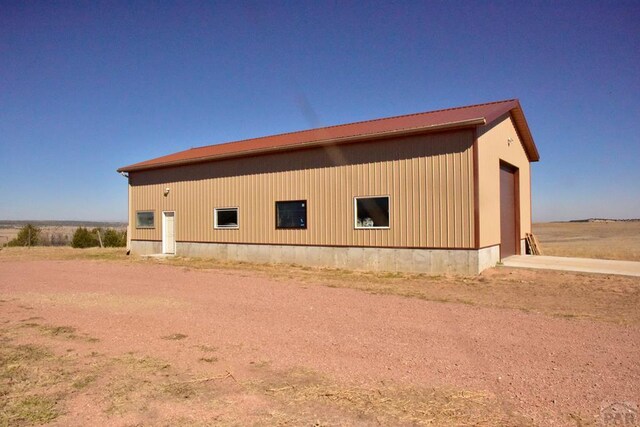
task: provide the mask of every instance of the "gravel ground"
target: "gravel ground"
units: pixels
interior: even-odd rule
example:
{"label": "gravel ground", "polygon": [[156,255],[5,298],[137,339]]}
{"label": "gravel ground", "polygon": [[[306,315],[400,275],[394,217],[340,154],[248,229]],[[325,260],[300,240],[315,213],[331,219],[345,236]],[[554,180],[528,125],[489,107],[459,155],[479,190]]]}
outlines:
{"label": "gravel ground", "polygon": [[[253,366],[268,365],[274,373],[303,367],[343,384],[392,384],[405,387],[441,387],[490,393],[501,404],[541,425],[570,425],[594,423],[604,402],[640,402],[640,327],[588,320],[566,319],[508,309],[487,308],[463,304],[435,302],[390,295],[375,295],[357,290],[271,279],[245,271],[192,270],[182,267],[90,261],[10,261],[0,262],[0,320],[6,323],[24,321],[25,317],[40,318],[52,325],[68,325],[101,341],[90,344],[74,344],[77,351],[90,348],[114,357],[132,352],[170,361],[172,366],[196,376],[211,374],[212,367],[202,363],[203,348],[215,349],[217,373],[231,372],[237,381],[251,380]],[[80,394],[66,408],[67,415],[57,421],[63,424],[115,421]],[[233,406],[230,417],[241,420],[254,404],[248,396],[245,403]]]}

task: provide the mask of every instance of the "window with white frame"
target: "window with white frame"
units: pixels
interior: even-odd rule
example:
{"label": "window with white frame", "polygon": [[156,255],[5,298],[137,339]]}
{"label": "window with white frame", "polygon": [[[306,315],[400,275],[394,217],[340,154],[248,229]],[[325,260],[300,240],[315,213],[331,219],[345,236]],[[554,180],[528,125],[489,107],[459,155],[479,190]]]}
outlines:
{"label": "window with white frame", "polygon": [[235,229],[239,228],[238,213],[238,208],[214,208],[214,228],[219,229]]}
{"label": "window with white frame", "polygon": [[354,207],[355,211],[354,215],[355,219],[355,228],[360,229],[383,228],[389,228],[390,222],[389,196],[378,196],[374,197],[354,197]]}
{"label": "window with white frame", "polygon": [[155,211],[136,211],[136,228],[155,228],[154,221],[154,217]]}

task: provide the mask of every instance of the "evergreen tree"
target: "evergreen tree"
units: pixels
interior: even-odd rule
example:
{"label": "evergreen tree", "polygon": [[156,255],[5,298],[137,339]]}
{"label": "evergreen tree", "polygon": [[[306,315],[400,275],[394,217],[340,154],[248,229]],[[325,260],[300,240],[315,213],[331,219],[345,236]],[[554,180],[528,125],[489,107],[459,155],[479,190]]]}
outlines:
{"label": "evergreen tree", "polygon": [[126,242],[127,238],[126,235],[126,231],[118,231],[114,229],[109,228],[104,232],[103,239],[103,243],[105,247],[122,247],[126,246]]}
{"label": "evergreen tree", "polygon": [[8,246],[35,246],[38,244],[41,231],[39,227],[34,226],[31,224],[27,224],[20,230],[16,238],[8,242]]}
{"label": "evergreen tree", "polygon": [[88,230],[84,227],[78,227],[74,233],[72,240],[72,247],[77,248],[82,248],[95,247],[99,246],[97,235],[94,234]]}

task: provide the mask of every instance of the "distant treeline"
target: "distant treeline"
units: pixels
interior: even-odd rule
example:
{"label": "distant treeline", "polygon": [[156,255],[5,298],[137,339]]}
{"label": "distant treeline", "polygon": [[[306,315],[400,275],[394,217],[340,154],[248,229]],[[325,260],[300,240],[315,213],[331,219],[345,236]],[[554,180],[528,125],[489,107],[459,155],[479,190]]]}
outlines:
{"label": "distant treeline", "polygon": [[40,227],[58,227],[62,226],[73,227],[102,228],[127,228],[127,222],[109,222],[87,221],[81,221],[63,220],[59,221],[53,220],[0,220],[0,228],[20,228],[29,224]]}
{"label": "distant treeline", "polygon": [[588,222],[639,222],[640,218],[630,219],[617,219],[597,218],[591,218],[587,219],[583,219],[571,220],[567,222],[577,222],[581,223]]}
{"label": "distant treeline", "polygon": [[19,230],[17,237],[8,242],[8,246],[18,247],[27,246],[71,246],[75,248],[101,247],[122,247],[126,246],[127,240],[127,235],[126,230],[119,230],[111,228],[107,228],[97,227],[92,229],[88,229],[84,227],[78,227],[73,234],[71,240],[65,233],[55,232],[43,232],[41,228],[31,224],[27,224]]}

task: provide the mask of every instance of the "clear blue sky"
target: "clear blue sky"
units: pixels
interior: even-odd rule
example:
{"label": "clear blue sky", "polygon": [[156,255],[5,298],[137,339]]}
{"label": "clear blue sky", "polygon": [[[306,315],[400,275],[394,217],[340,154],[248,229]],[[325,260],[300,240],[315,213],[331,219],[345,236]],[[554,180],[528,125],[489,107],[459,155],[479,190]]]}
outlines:
{"label": "clear blue sky", "polygon": [[118,167],[187,148],[302,129],[516,97],[520,99],[543,160],[533,166],[534,221],[594,217],[640,217],[640,2],[615,2],[282,2],[178,2],[174,5],[162,2],[0,2],[0,219],[126,220],[126,180],[115,172]]}

